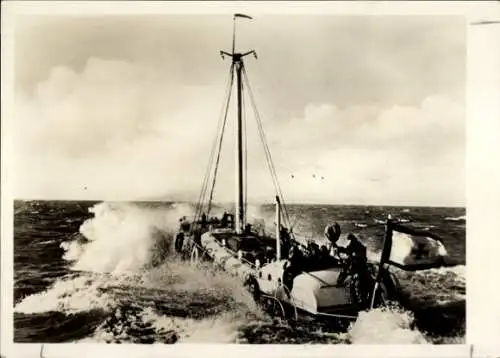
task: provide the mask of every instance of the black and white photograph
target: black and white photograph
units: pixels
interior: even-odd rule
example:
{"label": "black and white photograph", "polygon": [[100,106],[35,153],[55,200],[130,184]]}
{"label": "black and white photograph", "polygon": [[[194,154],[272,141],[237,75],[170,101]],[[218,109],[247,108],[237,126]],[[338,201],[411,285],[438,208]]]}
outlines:
{"label": "black and white photograph", "polygon": [[461,345],[466,343],[466,109],[467,21],[463,15],[394,15],[264,12],[243,4],[234,11],[124,13],[18,14],[13,20],[13,118],[9,123],[9,176],[13,215],[13,343],[93,343],[172,344],[195,343],[258,344],[400,344]]}

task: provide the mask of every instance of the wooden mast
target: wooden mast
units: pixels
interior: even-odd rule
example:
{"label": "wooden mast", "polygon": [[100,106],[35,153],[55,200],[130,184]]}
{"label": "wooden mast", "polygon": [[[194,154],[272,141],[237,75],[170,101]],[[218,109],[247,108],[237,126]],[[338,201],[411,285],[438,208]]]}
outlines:
{"label": "wooden mast", "polygon": [[236,158],[236,234],[241,234],[245,225],[245,219],[243,181],[243,139],[242,116],[242,82],[241,75],[243,64],[240,54],[233,54],[233,61],[237,76],[237,102],[238,108],[237,115],[236,138],[237,147]]}
{"label": "wooden mast", "polygon": [[243,155],[243,147],[242,102],[242,83],[243,57],[253,53],[256,58],[255,50],[249,51],[245,53],[237,53],[235,49],[235,21],[237,17],[252,19],[250,16],[239,14],[235,14],[233,18],[233,34],[232,53],[221,51],[222,56],[226,55],[232,57],[232,63],[237,76],[237,114],[236,137],[236,164],[235,168],[236,186],[236,207],[235,228],[237,233],[242,235],[246,220],[244,190]]}

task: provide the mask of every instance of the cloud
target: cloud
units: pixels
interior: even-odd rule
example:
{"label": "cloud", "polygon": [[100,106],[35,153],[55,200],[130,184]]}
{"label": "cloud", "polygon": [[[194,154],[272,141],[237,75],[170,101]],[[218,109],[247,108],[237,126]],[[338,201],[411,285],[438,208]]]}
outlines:
{"label": "cloud", "polygon": [[[281,128],[280,135],[274,138],[276,152],[283,148],[283,153],[293,152],[292,160],[287,161],[290,170],[304,173],[301,180],[288,181],[288,190],[297,192],[295,188],[305,188],[300,194],[305,196],[308,189],[317,200],[324,198],[331,201],[349,202],[380,203],[384,201],[415,204],[430,203],[437,205],[456,205],[465,201],[465,112],[461,102],[439,95],[426,97],[419,107],[395,106],[386,109],[369,106],[352,106],[341,110],[332,104],[318,104],[306,106],[303,116],[292,120],[288,126]],[[325,177],[324,181],[313,180],[312,174]]]}
{"label": "cloud", "polygon": [[[389,105],[416,105],[431,93],[463,92],[465,82],[466,22],[463,16],[339,16],[255,14],[255,21],[238,22],[237,49],[256,49],[260,60],[248,59],[247,66],[252,80],[263,95],[262,107],[268,99],[275,111],[291,112],[295,114],[312,102],[334,103],[342,107],[370,103]],[[232,20],[231,15],[150,15],[127,16],[23,16],[16,25],[15,38],[16,63],[15,70],[17,86],[30,90],[34,84],[46,79],[49,70],[60,64],[81,70],[89,58],[120,59],[134,63],[147,63],[153,66],[163,66],[168,73],[168,83],[190,84],[209,83],[217,80],[226,68],[227,62],[221,60],[217,51],[231,48]]]}
{"label": "cloud", "polygon": [[[33,96],[18,96],[16,106],[16,139],[18,194],[53,197],[89,195],[80,191],[86,186],[89,193],[99,197],[108,195],[120,197],[129,195],[133,197],[160,191],[160,182],[167,182],[165,190],[169,191],[168,181],[175,182],[173,172],[182,172],[184,164],[191,162],[208,146],[215,129],[199,124],[219,110],[222,91],[206,86],[169,86],[161,72],[140,64],[94,58],[88,61],[82,72],[78,73],[66,67],[53,68],[47,80],[39,84]],[[199,171],[195,169],[194,174],[200,176]]]}
{"label": "cloud", "polygon": [[[15,127],[16,131],[15,192],[18,197],[121,199],[135,199],[188,194],[196,198],[205,169],[223,99],[224,81],[202,86],[171,84],[161,68],[138,62],[91,58],[80,72],[63,66],[53,68],[47,80],[40,82],[32,95],[17,95]],[[464,201],[464,154],[465,118],[461,103],[442,95],[427,97],[418,107],[400,106],[381,108],[371,105],[359,105],[340,108],[333,103],[310,103],[303,110],[302,115],[278,120],[263,118],[269,142],[286,197],[294,201],[303,201],[377,203],[402,201],[423,204],[453,205]],[[252,198],[272,200],[274,193],[251,115],[248,111],[249,193]],[[216,196],[222,200],[232,200],[234,161],[232,154],[234,127],[228,124],[221,164],[220,184]]]}

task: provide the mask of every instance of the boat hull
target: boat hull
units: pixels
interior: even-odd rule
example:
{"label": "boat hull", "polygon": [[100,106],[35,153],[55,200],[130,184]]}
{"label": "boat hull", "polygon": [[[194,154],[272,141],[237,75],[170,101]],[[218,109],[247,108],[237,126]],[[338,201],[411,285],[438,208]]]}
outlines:
{"label": "boat hull", "polygon": [[303,272],[294,277],[291,291],[284,285],[283,281],[286,259],[264,264],[260,267],[256,267],[254,263],[238,256],[238,252],[229,246],[227,242],[239,237],[229,229],[218,229],[202,234],[196,241],[192,238],[186,243],[185,248],[191,252],[190,259],[196,261],[205,258],[210,259],[213,263],[232,275],[241,278],[243,284],[252,284],[252,291],[255,298],[264,297],[278,300],[282,305],[292,307],[293,311],[315,316],[346,318],[354,318],[359,310],[350,286],[336,286],[337,280],[342,270],[341,266]]}

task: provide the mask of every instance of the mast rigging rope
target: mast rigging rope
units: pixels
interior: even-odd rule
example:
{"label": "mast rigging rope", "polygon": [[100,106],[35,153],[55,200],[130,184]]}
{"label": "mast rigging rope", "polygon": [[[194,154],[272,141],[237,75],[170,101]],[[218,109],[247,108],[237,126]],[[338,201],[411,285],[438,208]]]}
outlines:
{"label": "mast rigging rope", "polygon": [[[209,162],[203,182],[201,192],[199,196],[195,214],[194,223],[201,215],[204,207],[203,202],[206,197],[212,171],[212,166],[214,170],[208,203],[207,216],[210,212],[214,193],[222,146],[231,96],[234,79],[234,63],[230,68],[230,73],[226,93],[226,100],[222,108],[218,126],[217,137],[216,135],[209,158]],[[255,100],[248,78],[245,65],[241,62],[244,83],[245,82],[256,121],[259,135],[261,141],[263,146],[267,164],[272,178],[274,187],[277,194],[280,199],[280,203],[284,216],[284,222],[286,226],[291,226],[291,222],[290,215],[286,206],[283,193],[280,186],[276,170],[266,138],[259,112],[256,105]],[[242,104],[243,116],[243,124],[245,152],[244,164],[245,168],[244,179],[245,184],[244,193],[245,213],[247,210],[247,192],[248,188],[247,171],[247,123],[243,103]],[[244,102],[243,89],[243,82],[241,83],[242,97],[242,102]],[[294,238],[293,230],[290,234]],[[217,155],[214,162],[215,152]]]}
{"label": "mast rigging rope", "polygon": [[[193,224],[201,216],[203,209],[203,203],[205,198],[207,194],[208,184],[210,180],[212,166],[214,165],[213,161],[218,142],[219,144],[219,152],[220,150],[220,145],[222,138],[219,142],[219,137],[222,137],[225,123],[227,116],[231,94],[231,88],[233,83],[234,75],[234,65],[231,65],[229,72],[229,76],[227,85],[226,90],[226,101],[222,107],[220,117],[218,124],[217,136],[215,137],[211,151],[209,157],[209,161],[207,166],[205,175],[203,180],[202,187],[200,194],[198,198],[197,204],[195,212],[195,216],[193,219]],[[210,209],[210,203],[209,206]]]}
{"label": "mast rigging rope", "polygon": [[[255,99],[250,85],[245,67],[243,67],[244,80],[248,89],[248,92],[250,96],[252,106],[255,116],[259,131],[259,135],[265,151],[266,156],[266,160],[272,177],[275,188],[280,199],[280,206],[282,206],[285,219],[289,226],[291,223],[290,216],[286,207],[284,197],[278,179],[275,167],[272,158],[268,144],[266,138],[259,112],[256,106]],[[291,234],[293,235],[293,231]]]}
{"label": "mast rigging rope", "polygon": [[[229,107],[231,95],[231,91],[230,90],[226,104],[223,122],[221,130],[216,161],[215,165],[214,174],[208,205],[207,214],[209,214],[211,209],[216,180],[219,165],[222,146],[225,129]],[[231,72],[231,77],[230,81],[229,88],[232,88],[234,77],[234,71]],[[235,67],[232,64],[231,68]]]}

